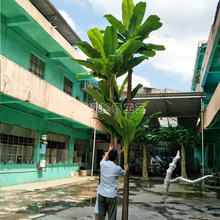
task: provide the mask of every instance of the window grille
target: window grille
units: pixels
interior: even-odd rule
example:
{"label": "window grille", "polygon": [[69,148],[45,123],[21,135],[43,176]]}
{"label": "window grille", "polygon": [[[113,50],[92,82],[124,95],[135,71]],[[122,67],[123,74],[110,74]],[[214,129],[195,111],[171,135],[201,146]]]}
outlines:
{"label": "window grille", "polygon": [[46,163],[54,164],[57,163],[68,163],[68,154],[69,152],[67,148],[66,150],[66,143],[62,142],[48,141],[46,152],[45,159],[46,159]]}
{"label": "window grille", "polygon": [[73,82],[68,79],[69,78],[64,77],[64,92],[68,94],[68,95],[72,95],[72,92]]}
{"label": "window grille", "polygon": [[44,62],[37,57],[31,53],[30,57],[29,70],[31,72],[36,75],[40,78],[43,79],[44,67]]}
{"label": "window grille", "polygon": [[74,150],[74,155],[73,162],[76,163],[84,163],[88,162],[89,153],[88,152],[89,142],[84,140],[79,139],[75,139]]}
{"label": "window grille", "polygon": [[29,163],[33,162],[35,145],[35,139],[31,138],[16,136],[5,134],[1,134],[0,145],[0,158],[1,162],[6,163],[14,163],[12,164],[21,163]]}
{"label": "window grille", "polygon": [[65,144],[66,143],[62,142],[48,141],[47,148],[63,149],[65,149]]}

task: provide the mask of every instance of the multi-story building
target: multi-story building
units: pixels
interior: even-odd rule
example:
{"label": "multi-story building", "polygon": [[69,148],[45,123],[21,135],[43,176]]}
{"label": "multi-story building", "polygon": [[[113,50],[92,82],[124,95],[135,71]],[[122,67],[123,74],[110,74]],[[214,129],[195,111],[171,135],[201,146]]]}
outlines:
{"label": "multi-story building", "polygon": [[204,148],[199,148],[201,147],[196,148],[196,155],[202,164],[202,156],[204,159],[204,165],[206,169],[212,170],[216,172],[220,171],[220,97],[220,33],[220,19],[219,2],[216,12],[213,24],[211,28],[210,34],[207,42],[203,41],[199,43],[198,47],[192,86],[192,91],[199,92],[205,92],[206,96],[204,99],[204,117],[201,117],[202,121],[200,124],[200,132],[203,133],[204,131]]}
{"label": "multi-story building", "polygon": [[[88,95],[84,90],[92,79],[75,78],[75,75],[86,71],[83,67],[71,60],[72,57],[77,58],[82,58],[74,48],[74,44],[80,39],[55,8],[48,0],[2,0],[1,5],[1,79],[1,137],[0,141],[1,175],[1,186],[60,178],[69,177],[72,172],[77,172],[80,166],[84,166],[86,168],[91,165],[92,155],[92,140],[94,129],[99,133],[104,132],[103,128],[99,122],[93,118],[97,115],[88,105]],[[94,79],[92,83],[97,83]]]}

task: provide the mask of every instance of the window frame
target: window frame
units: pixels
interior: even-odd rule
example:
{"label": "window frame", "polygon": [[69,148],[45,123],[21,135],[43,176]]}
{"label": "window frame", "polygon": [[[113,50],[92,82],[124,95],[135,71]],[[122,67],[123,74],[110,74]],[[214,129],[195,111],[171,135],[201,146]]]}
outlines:
{"label": "window frame", "polygon": [[72,96],[73,88],[73,83],[70,79],[65,76],[64,77],[64,81],[63,92],[64,92],[69,95]]}
{"label": "window frame", "polygon": [[34,54],[32,52],[30,55],[29,69],[29,73],[30,72],[42,79],[43,79],[44,73],[44,66],[45,62]]}

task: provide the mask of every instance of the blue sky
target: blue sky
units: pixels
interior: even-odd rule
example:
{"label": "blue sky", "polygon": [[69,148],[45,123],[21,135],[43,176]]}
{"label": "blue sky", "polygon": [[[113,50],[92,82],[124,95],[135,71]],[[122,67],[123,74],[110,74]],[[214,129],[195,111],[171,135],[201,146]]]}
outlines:
{"label": "blue sky", "polygon": [[[138,66],[134,68],[132,85],[134,86],[141,82],[145,86],[146,86],[164,90],[165,88],[187,92],[191,92],[191,84],[195,62],[198,43],[201,40],[208,40],[210,30],[214,20],[214,17],[218,0],[141,0],[147,2],[146,17],[154,14],[160,17],[163,26],[158,30],[151,33],[147,43],[161,44],[166,47],[166,51],[158,51],[155,57],[149,59],[143,62]],[[121,0],[50,0],[50,1],[66,20],[75,31],[81,39],[89,42],[87,35],[87,30],[96,27],[102,31],[109,24],[103,16],[106,14],[111,14],[121,20]],[[118,82],[119,84],[123,81],[119,78]],[[133,0],[135,4],[140,1]]]}

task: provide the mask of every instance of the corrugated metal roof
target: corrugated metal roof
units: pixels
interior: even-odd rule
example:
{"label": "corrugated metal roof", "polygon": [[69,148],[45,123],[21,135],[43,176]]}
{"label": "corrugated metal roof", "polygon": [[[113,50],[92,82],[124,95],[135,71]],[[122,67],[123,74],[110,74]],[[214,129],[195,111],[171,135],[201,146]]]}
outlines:
{"label": "corrugated metal roof", "polygon": [[30,1],[40,12],[53,26],[55,26],[58,32],[72,45],[81,40],[77,34],[75,32],[65,20],[55,7],[52,4],[49,0],[30,0]]}
{"label": "corrugated metal roof", "polygon": [[137,94],[133,100],[134,105],[141,105],[145,101],[149,100],[150,101],[146,108],[146,116],[151,115],[159,111],[163,112],[152,120],[150,124],[153,127],[159,127],[158,118],[168,117],[169,118],[176,117],[179,125],[185,126],[189,128],[195,128],[197,120],[200,116],[201,110],[201,99],[205,97],[205,93],[199,92],[200,93],[191,92],[187,93],[169,93],[147,94]]}

